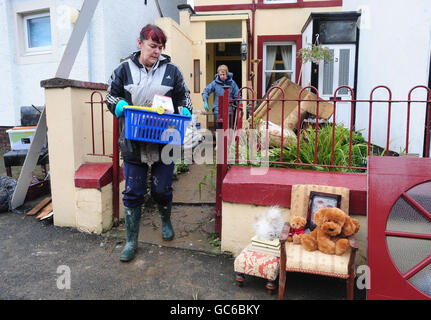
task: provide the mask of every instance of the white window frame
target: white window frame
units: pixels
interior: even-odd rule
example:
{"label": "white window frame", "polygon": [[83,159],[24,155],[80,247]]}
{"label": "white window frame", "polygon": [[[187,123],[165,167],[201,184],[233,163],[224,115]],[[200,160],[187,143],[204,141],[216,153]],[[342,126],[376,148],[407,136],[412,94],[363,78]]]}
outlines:
{"label": "white window frame", "polygon": [[[61,48],[59,44],[58,34],[59,22],[57,18],[56,1],[54,0],[33,0],[29,1],[25,1],[15,2],[12,7],[12,11],[14,16],[14,20],[15,26],[14,31],[15,53],[15,60],[18,65],[24,64],[49,63],[58,62],[61,57]],[[39,14],[44,14],[49,13],[50,17],[51,37],[51,45],[48,50],[30,51],[26,49],[27,38],[26,23],[23,18]]]}
{"label": "white window frame", "polygon": [[[297,54],[296,43],[295,41],[273,41],[269,42],[264,42],[263,45],[263,50],[262,71],[263,69],[262,76],[262,96],[264,96],[269,88],[266,88],[266,73],[272,71],[270,72],[277,73],[286,73],[291,72],[292,74],[292,81],[294,81],[295,83],[296,77],[296,58]],[[292,47],[292,69],[290,70],[268,70],[266,69],[267,49],[268,46],[285,46],[287,45],[291,45]]]}
{"label": "white window frame", "polygon": [[[42,54],[51,53],[52,51],[52,21],[51,17],[50,12],[49,10],[34,14],[27,14],[23,15],[22,22],[23,20],[24,41],[25,54]],[[43,17],[47,17],[47,15],[50,19],[50,25],[51,41],[51,45],[47,46],[35,47],[29,47],[28,21],[29,20],[36,18]]]}
{"label": "white window frame", "polygon": [[278,4],[293,3],[297,3],[297,0],[264,0],[263,4]]}

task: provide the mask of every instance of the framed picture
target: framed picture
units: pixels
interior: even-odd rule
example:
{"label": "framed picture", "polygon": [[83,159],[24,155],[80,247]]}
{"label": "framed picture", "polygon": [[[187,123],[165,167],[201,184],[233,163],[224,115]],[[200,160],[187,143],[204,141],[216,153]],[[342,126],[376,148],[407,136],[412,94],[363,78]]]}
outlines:
{"label": "framed picture", "polygon": [[337,194],[333,194],[320,192],[311,191],[310,193],[307,219],[308,225],[311,231],[316,227],[314,220],[314,214],[318,211],[323,208],[329,207],[333,207],[340,208],[341,202],[341,195]]}

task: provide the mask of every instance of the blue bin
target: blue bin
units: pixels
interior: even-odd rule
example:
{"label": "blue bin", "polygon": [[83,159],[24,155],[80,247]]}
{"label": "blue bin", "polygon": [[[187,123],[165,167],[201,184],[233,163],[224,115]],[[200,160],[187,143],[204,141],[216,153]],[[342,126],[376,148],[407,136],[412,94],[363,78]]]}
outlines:
{"label": "blue bin", "polygon": [[124,110],[125,114],[125,139],[165,144],[183,145],[185,131],[187,122],[191,121],[191,117],[177,114],[166,113],[162,114],[152,111],[126,107]]}

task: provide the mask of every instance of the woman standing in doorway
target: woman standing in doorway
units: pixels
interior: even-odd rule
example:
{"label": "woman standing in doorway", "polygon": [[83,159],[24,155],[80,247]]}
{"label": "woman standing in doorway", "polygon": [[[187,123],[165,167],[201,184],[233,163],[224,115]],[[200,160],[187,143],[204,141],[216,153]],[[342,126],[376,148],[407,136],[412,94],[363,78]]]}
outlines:
{"label": "woman standing in doorway", "polygon": [[175,113],[179,113],[179,107],[183,107],[183,114],[191,116],[192,106],[189,91],[184,82],[183,76],[177,66],[172,63],[170,57],[161,53],[167,41],[165,33],[157,26],[149,24],[142,28],[137,43],[140,50],[132,54],[128,60],[122,62],[114,71],[108,83],[109,85],[106,100],[109,109],[120,121],[121,132],[119,142],[122,157],[124,161],[125,190],[123,192],[123,200],[127,239],[126,245],[120,257],[121,261],[131,261],[136,253],[142,207],[147,189],[147,173],[151,165],[151,195],[157,204],[162,222],[162,236],[165,241],[173,240],[174,232],[170,219],[172,202],[172,179],[174,168],[174,162],[166,163],[161,158],[161,151],[164,145],[130,140],[125,139],[123,110],[126,105],[150,106],[155,94],[171,97]]}
{"label": "woman standing in doorway", "polygon": [[[224,91],[223,86],[230,86],[230,92],[229,99],[233,100],[239,98],[237,97],[239,90],[238,86],[233,79],[233,74],[229,72],[227,65],[220,65],[217,69],[217,73],[214,80],[203,90],[202,97],[204,103],[204,107],[206,111],[210,110],[208,103],[209,94],[214,93],[215,97],[214,98],[213,110],[214,116],[214,121],[218,120],[218,107],[219,97],[224,95]],[[229,109],[229,116],[232,112],[231,106]]]}

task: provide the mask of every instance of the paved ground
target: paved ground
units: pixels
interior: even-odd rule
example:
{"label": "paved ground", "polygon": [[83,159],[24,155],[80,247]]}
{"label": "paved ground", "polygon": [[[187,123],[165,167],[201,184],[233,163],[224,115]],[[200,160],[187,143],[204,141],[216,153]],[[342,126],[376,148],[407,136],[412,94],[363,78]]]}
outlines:
{"label": "paved ground", "polygon": [[[218,247],[211,244],[209,239],[213,234],[213,224],[214,196],[208,182],[205,186],[206,192],[198,197],[197,187],[203,179],[195,177],[206,173],[210,168],[198,167],[180,177],[181,189],[194,196],[184,198],[177,181],[174,185],[177,194],[174,199],[173,218],[176,234],[175,240],[171,242],[161,241],[160,220],[156,211],[150,207],[145,210],[141,222],[140,243],[136,258],[131,263],[120,263],[119,257],[124,244],[124,225],[119,227],[104,235],[94,235],[82,233],[74,229],[55,227],[51,220],[39,221],[33,216],[8,212],[0,214],[0,300],[22,299],[29,300],[64,299],[125,300],[129,299],[148,300],[221,300],[227,303],[232,300],[265,300],[275,301],[278,297],[268,295],[265,288],[265,280],[248,276],[244,287],[240,288],[235,284],[232,257],[221,253]],[[288,277],[285,298],[290,300],[321,299],[337,300],[345,298],[345,282],[341,280],[302,274],[290,273]],[[356,290],[355,295],[356,299],[365,299],[365,290]],[[20,211],[29,210],[38,200],[24,204]]]}
{"label": "paved ground", "polygon": [[[188,249],[173,248],[141,242],[136,258],[131,263],[122,263],[118,260],[124,242],[116,238],[81,233],[73,229],[56,227],[51,223],[38,221],[33,217],[12,213],[1,213],[0,218],[0,296],[0,300],[19,299],[94,299],[98,300],[113,299],[191,300],[196,298],[200,300],[276,300],[276,296],[268,296],[264,287],[265,281],[259,278],[248,278],[244,287],[240,288],[235,283],[233,269],[233,258],[225,255],[212,255]],[[286,299],[344,299],[345,287],[343,280],[297,274],[288,274]],[[70,269],[70,289],[61,289],[67,284],[63,279]],[[359,299],[364,299],[364,293],[358,290],[355,295]]]}

